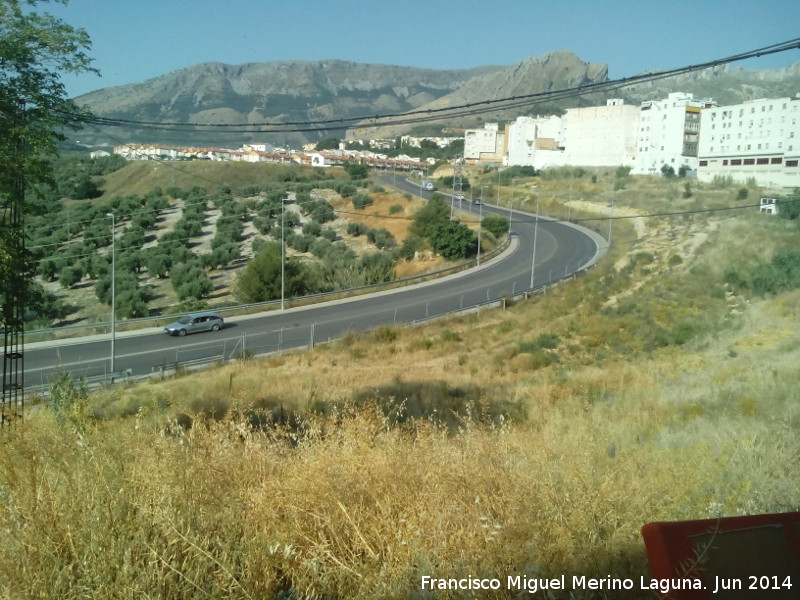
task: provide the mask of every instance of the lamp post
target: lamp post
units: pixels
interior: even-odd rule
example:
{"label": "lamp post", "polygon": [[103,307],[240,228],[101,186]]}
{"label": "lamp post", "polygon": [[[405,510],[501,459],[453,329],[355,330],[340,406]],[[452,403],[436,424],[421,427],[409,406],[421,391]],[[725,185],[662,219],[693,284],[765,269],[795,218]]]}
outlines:
{"label": "lamp post", "polygon": [[532,257],[532,265],[530,285],[531,290],[533,290],[534,286],[535,263],[537,240],[538,231],[539,209],[539,198],[537,195],[537,200],[535,222],[534,237]]}
{"label": "lamp post", "polygon": [[515,185],[515,178],[512,178],[512,186],[510,202],[509,211],[509,231],[511,231],[511,226],[513,219],[513,208]]}
{"label": "lamp post", "polygon": [[482,213],[483,197],[483,193],[484,187],[481,187],[481,202],[479,206],[479,216],[478,239],[477,264],[476,266],[480,266],[481,239],[482,230]]}
{"label": "lamp post", "polygon": [[281,311],[285,310],[285,250],[284,235],[285,221],[284,217],[285,211],[285,199],[281,198],[281,203],[281,274]]}
{"label": "lamp post", "polygon": [[112,255],[111,278],[111,361],[111,365],[112,381],[113,379],[113,375],[116,371],[115,364],[115,332],[116,326],[115,303],[115,217],[114,213],[106,213],[106,216],[111,218],[112,222],[111,235],[112,233]]}

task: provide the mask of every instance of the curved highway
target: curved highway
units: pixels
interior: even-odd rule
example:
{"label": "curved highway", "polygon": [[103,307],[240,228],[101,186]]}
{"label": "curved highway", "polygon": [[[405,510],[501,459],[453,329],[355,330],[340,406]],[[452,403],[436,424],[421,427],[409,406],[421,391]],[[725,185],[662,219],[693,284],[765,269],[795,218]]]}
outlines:
{"label": "curved highway", "polygon": [[[489,302],[530,289],[535,237],[536,237],[534,288],[556,280],[596,262],[605,249],[604,239],[582,227],[540,219],[537,228],[534,215],[514,211],[512,228],[514,235],[510,249],[499,257],[481,267],[422,284],[349,299],[231,319],[220,332],[180,337],[170,337],[159,328],[117,335],[115,344],[116,372],[138,377],[182,364],[235,357],[242,353],[259,354],[314,344],[341,337],[349,331],[363,331],[378,326],[396,323],[412,323]],[[110,335],[25,345],[25,384],[28,388],[46,385],[59,371],[89,378],[107,375],[110,371]],[[478,206],[464,200],[462,208],[474,213],[510,215],[508,210],[486,205]],[[398,186],[419,194],[419,187],[397,181]]]}

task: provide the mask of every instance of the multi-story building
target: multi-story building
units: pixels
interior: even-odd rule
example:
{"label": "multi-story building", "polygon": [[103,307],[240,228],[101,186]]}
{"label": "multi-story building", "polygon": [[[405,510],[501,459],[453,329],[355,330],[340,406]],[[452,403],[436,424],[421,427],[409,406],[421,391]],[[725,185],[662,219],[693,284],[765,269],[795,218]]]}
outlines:
{"label": "multi-story building", "polygon": [[709,182],[716,177],[729,177],[740,183],[753,178],[758,185],[770,187],[800,187],[800,93],[793,97],[754,100],[735,105],[715,107],[701,111],[701,131],[699,153],[698,180]]}
{"label": "multi-story building", "polygon": [[701,109],[713,107],[714,103],[709,100],[695,100],[692,94],[676,92],[669,94],[667,99],[643,102],[640,107],[639,126],[636,161],[633,170],[633,174],[660,174],[664,165],[672,167],[676,173],[682,168],[695,172],[698,166],[698,147],[700,135],[700,117]]}
{"label": "multi-story building", "polygon": [[498,165],[502,164],[506,151],[506,146],[505,142],[506,138],[505,131],[501,132],[497,123],[486,123],[483,129],[469,129],[465,131],[464,157],[466,162],[474,164],[493,164]]}
{"label": "multi-story building", "polygon": [[557,116],[541,117],[525,117],[519,117],[508,127],[507,142],[508,153],[507,162],[508,166],[531,166],[540,169],[559,164],[563,156],[563,146],[561,140],[561,131],[562,127],[561,118]]}
{"label": "multi-story building", "polygon": [[606,106],[568,109],[562,120],[562,137],[564,148],[564,165],[597,167],[604,166],[633,166],[636,158],[639,115],[639,108],[631,105],[625,105],[623,99],[609,99]]}

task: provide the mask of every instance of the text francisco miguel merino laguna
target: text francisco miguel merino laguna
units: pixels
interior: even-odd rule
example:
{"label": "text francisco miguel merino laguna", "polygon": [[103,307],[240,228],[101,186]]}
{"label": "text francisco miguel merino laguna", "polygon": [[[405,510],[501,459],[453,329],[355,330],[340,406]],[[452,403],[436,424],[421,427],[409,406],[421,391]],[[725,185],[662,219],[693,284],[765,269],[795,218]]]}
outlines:
{"label": "text francisco miguel merino laguna", "polygon": [[[421,576],[421,590],[510,590],[527,591],[532,594],[547,590],[630,590],[635,589],[656,591],[663,595],[675,590],[699,590],[707,587],[702,580],[697,578],[688,578],[653,579],[640,577],[639,587],[635,588],[635,580],[630,578],[616,578],[609,576],[602,578],[592,578],[584,576],[572,576],[570,581],[565,575],[555,578],[530,578],[519,575],[508,575],[503,589],[501,578],[435,578],[428,576]],[[782,578],[772,577],[749,577],[752,581],[748,589],[773,590],[779,589],[783,590],[792,588],[791,577]],[[722,590],[741,589],[748,586],[747,579],[732,579],[715,577],[715,581],[708,587],[715,594]],[[769,579],[768,586],[764,586],[764,579]],[[571,588],[565,587],[568,582],[572,584]]]}

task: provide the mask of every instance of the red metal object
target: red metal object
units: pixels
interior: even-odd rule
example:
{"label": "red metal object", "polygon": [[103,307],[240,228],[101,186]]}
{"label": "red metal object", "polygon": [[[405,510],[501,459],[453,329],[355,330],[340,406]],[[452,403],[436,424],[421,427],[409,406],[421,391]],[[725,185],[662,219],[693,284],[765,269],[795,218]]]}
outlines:
{"label": "red metal object", "polygon": [[666,600],[734,600],[800,599],[800,512],[782,513],[677,522],[655,522],[644,525],[642,531],[651,571],[651,580],[646,583]]}

